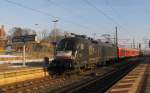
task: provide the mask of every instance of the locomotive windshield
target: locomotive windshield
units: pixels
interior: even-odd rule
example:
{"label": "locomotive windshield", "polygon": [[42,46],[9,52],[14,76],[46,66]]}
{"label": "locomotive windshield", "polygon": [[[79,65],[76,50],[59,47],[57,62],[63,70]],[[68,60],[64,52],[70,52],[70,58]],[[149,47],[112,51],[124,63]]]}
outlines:
{"label": "locomotive windshield", "polygon": [[58,43],[57,50],[58,51],[70,51],[68,50],[75,51],[76,49],[76,45],[77,43],[75,39],[71,38],[67,38],[62,40]]}

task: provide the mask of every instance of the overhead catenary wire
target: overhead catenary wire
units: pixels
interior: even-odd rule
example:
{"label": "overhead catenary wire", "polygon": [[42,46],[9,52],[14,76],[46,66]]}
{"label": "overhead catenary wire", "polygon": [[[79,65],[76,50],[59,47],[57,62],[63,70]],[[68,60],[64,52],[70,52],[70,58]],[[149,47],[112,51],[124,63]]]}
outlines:
{"label": "overhead catenary wire", "polygon": [[14,1],[8,0],[2,0],[6,2],[17,6],[20,7],[27,9],[31,11],[37,12],[44,15],[52,18],[61,20],[67,23],[69,23],[77,26],[81,28],[88,29],[86,30],[92,29],[87,26],[77,23],[73,21],[67,20],[63,18],[56,16],[53,15],[49,13],[36,9],[22,4]]}
{"label": "overhead catenary wire", "polygon": [[[59,4],[51,0],[46,0],[49,2],[51,3],[49,4],[52,4],[58,7],[65,9],[68,9],[64,7],[59,5]],[[70,12],[70,11],[69,10],[69,12]]]}
{"label": "overhead catenary wire", "polygon": [[109,0],[105,0],[107,6],[110,8],[114,15],[117,15],[115,16],[119,17],[119,15],[113,7],[109,2]]}
{"label": "overhead catenary wire", "polygon": [[[59,6],[61,5],[57,3],[52,0],[48,0],[46,1],[50,2],[51,5],[54,5],[62,9],[68,10],[66,8],[66,7]],[[95,39],[97,33],[92,33],[90,34],[93,36],[94,36]],[[92,34],[96,34],[94,35]]]}
{"label": "overhead catenary wire", "polygon": [[[120,18],[120,16],[116,10],[114,8],[109,2],[109,0],[105,0],[106,4],[111,10],[116,17],[117,15],[117,18]],[[124,25],[124,23],[121,23],[121,25]]]}
{"label": "overhead catenary wire", "polygon": [[[73,11],[69,11],[68,8],[64,7],[60,4],[57,3],[52,0],[48,0],[46,1],[50,2],[51,5],[55,5],[55,6],[60,8],[64,10],[70,14],[70,12],[71,12]],[[95,30],[97,29],[91,28],[91,30]],[[73,15],[72,13],[71,15]],[[86,27],[87,29],[87,26]],[[88,26],[88,28],[89,28],[89,27]]]}
{"label": "overhead catenary wire", "polygon": [[[110,16],[109,16],[103,11],[95,6],[87,0],[88,1],[82,0],[87,3],[89,4],[87,5],[91,4],[90,5],[92,4],[93,7],[97,9],[97,10],[101,12],[101,14],[102,14],[114,23],[119,26],[121,26],[119,27],[124,29],[124,27],[116,21],[115,20],[115,19]],[[62,8],[66,10],[66,8],[61,6],[57,3],[56,3],[52,0],[46,0],[48,1],[52,4],[56,5],[58,7]],[[112,10],[113,12],[114,10],[112,6],[111,5],[110,7]],[[108,3],[107,0],[106,1],[106,3]],[[117,16],[118,16],[118,15],[117,14]]]}
{"label": "overhead catenary wire", "polygon": [[40,13],[47,16],[51,16],[53,18],[59,18],[49,13],[44,12],[40,10],[29,7],[19,3],[9,0],[2,0],[4,1],[11,4],[16,5],[23,8],[36,12]]}
{"label": "overhead catenary wire", "polygon": [[96,11],[104,16],[109,20],[116,25],[118,25],[120,28],[125,29],[123,26],[118,23],[115,19],[108,15],[101,9],[96,6],[88,0],[83,0],[86,4],[95,9]]}

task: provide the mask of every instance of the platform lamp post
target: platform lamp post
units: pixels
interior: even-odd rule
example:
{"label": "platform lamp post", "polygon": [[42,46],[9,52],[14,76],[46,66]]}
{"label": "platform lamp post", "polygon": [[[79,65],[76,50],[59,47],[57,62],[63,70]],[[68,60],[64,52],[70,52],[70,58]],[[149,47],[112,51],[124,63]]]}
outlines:
{"label": "platform lamp post", "polygon": [[57,38],[56,33],[57,27],[56,29],[57,22],[60,20],[56,20],[52,21],[54,24],[54,29],[53,27],[54,31],[53,43],[54,51],[53,49],[54,53],[53,56],[55,59],[56,51],[56,46]]}
{"label": "platform lamp post", "polygon": [[[37,28],[36,34],[37,32],[37,39],[36,37],[37,41],[35,41],[39,43],[41,41],[42,37],[40,32],[41,31],[37,29],[39,28]],[[39,27],[41,25],[39,24],[33,24],[38,27]]]}

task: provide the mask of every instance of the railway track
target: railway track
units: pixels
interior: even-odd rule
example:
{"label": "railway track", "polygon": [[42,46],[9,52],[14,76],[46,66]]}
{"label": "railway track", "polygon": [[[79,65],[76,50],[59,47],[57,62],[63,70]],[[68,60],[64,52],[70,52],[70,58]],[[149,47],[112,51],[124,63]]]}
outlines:
{"label": "railway track", "polygon": [[31,92],[40,93],[47,93],[45,92],[49,90],[47,90],[48,88],[46,87],[51,87],[49,86],[53,85],[58,82],[60,83],[61,81],[61,79],[53,80],[51,78],[47,77],[43,78],[34,80],[27,81],[12,85],[4,86],[1,90],[1,92],[6,93],[19,93],[17,92],[22,93],[33,93]]}
{"label": "railway track", "polygon": [[0,91],[0,93],[46,93],[53,90],[59,89],[61,87],[67,85],[65,84],[70,84],[70,83],[79,81],[83,76],[79,77],[72,77],[73,81],[70,79],[69,80],[65,78],[65,79],[60,77],[55,79],[53,79],[47,76],[47,77],[36,79],[31,80],[27,80],[23,82],[19,82],[14,84],[4,85],[6,86],[1,86]]}
{"label": "railway track", "polygon": [[[27,80],[23,82],[20,82],[3,86],[0,87],[0,93],[48,93],[46,92],[53,93],[97,93],[96,91],[100,90],[99,89],[104,91],[111,85],[117,81],[117,80],[110,83],[111,80],[115,78],[117,77],[115,76],[122,76],[117,78],[120,79],[123,75],[124,74],[125,74],[129,71],[124,72],[124,70],[129,69],[131,69],[130,70],[136,66],[134,64],[137,62],[133,62],[131,63],[133,64],[129,64],[126,62],[124,62],[116,65],[97,70],[95,75],[94,73],[90,75],[73,76],[70,78],[65,79],[63,78],[59,78],[53,79],[49,77],[39,78],[40,79]],[[94,91],[95,92],[90,92],[90,91]],[[120,71],[120,72],[117,71],[121,70]],[[110,72],[112,73],[107,73]],[[104,87],[105,85],[105,89]]]}
{"label": "railway track", "polygon": [[86,81],[83,81],[77,84],[75,84],[72,86],[68,86],[58,90],[51,92],[54,93],[103,93],[108,89],[115,83],[119,80],[129,72],[135,67],[138,65],[138,62],[134,60],[134,62],[126,64],[126,65],[119,67],[117,67],[119,68],[112,71],[109,73],[107,73],[102,76],[96,76],[96,77]]}

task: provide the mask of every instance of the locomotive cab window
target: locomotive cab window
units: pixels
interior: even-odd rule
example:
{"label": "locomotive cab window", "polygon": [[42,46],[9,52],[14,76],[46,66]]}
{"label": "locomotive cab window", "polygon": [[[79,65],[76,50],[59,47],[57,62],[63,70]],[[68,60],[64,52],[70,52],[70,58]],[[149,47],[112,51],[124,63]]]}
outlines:
{"label": "locomotive cab window", "polygon": [[63,39],[63,40],[59,42],[57,49],[57,51],[75,51],[76,49],[77,42],[73,39]]}

